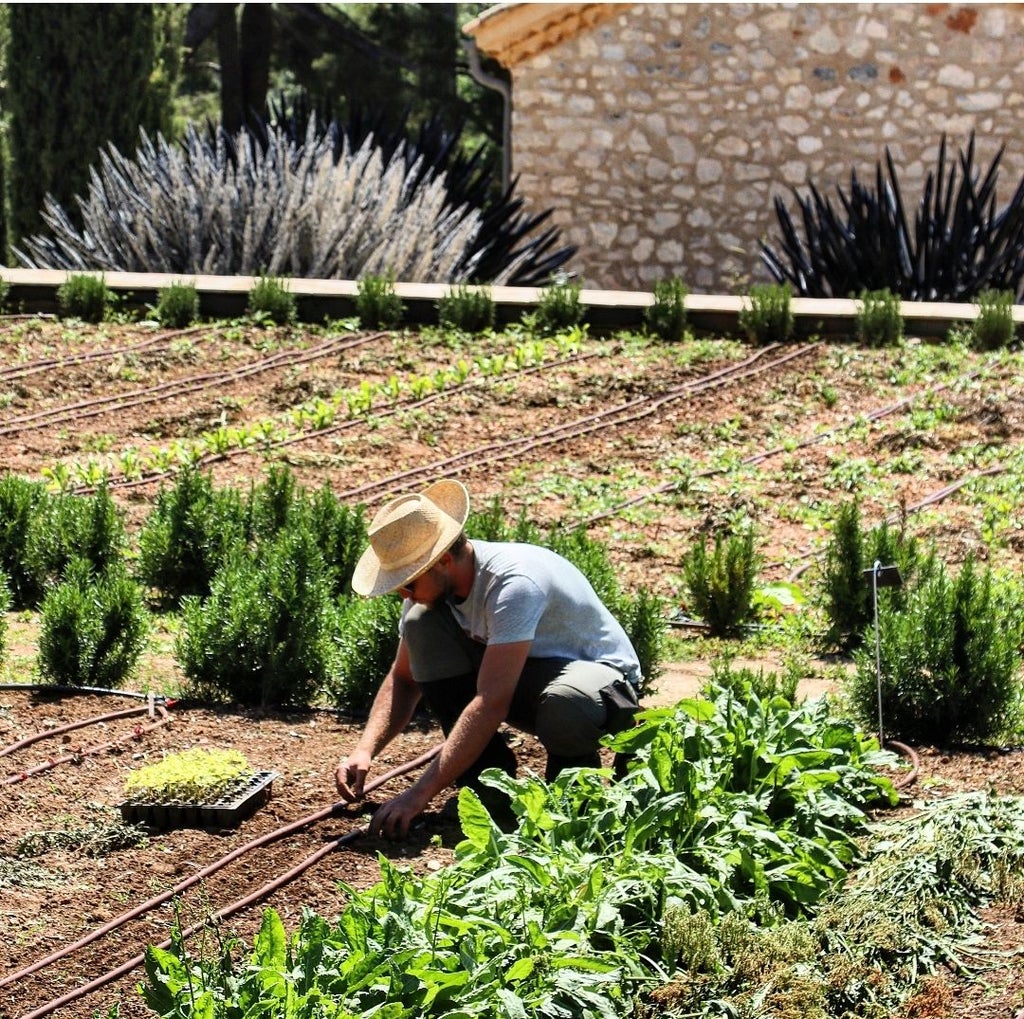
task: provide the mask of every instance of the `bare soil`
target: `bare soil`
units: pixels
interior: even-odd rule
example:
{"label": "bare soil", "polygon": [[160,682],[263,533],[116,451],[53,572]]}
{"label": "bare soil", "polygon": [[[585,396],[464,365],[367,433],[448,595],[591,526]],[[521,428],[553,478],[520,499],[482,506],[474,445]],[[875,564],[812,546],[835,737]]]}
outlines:
{"label": "bare soil", "polygon": [[[679,578],[681,558],[693,541],[746,513],[756,520],[766,579],[808,578],[826,537],[823,510],[859,491],[868,521],[905,511],[920,535],[937,540],[953,563],[972,550],[1019,571],[1024,528],[1013,508],[996,518],[973,480],[917,512],[916,505],[991,465],[993,452],[1016,447],[1024,437],[1019,363],[973,356],[969,368],[985,371],[975,379],[933,357],[928,370],[917,370],[924,351],[867,351],[833,345],[810,347],[773,370],[688,394],[681,388],[754,353],[726,343],[708,349],[714,361],[694,361],[683,347],[646,350],[609,340],[584,344],[583,354],[536,371],[446,391],[439,400],[390,412],[382,401],[368,418],[285,445],[266,444],[209,463],[217,483],[247,485],[262,478],[268,463],[287,463],[307,488],[328,484],[347,501],[373,509],[390,495],[444,475],[462,477],[479,507],[498,497],[510,516],[525,512],[538,523],[581,522],[609,544],[624,585],[649,585],[684,615],[688,610]],[[0,982],[180,884],[232,850],[334,804],[333,768],[358,738],[359,722],[322,709],[286,714],[171,706],[168,714],[111,719],[43,739],[0,758]],[[117,475],[130,446],[144,457],[218,427],[284,420],[299,404],[371,381],[420,377],[465,359],[510,350],[518,340],[496,341],[488,352],[412,335],[379,335],[305,363],[267,363],[272,354],[310,350],[326,336],[237,325],[165,334],[129,326],[82,327],[42,320],[0,322],[0,448],[8,469],[37,478],[62,463],[73,480],[90,458],[112,470],[112,492],[134,526],[152,507],[160,481],[122,486]],[[134,988],[143,974],[139,967],[56,1009],[48,1004],[138,956],[146,945],[253,893],[342,835],[362,828],[365,810],[340,811],[256,849],[125,927],[0,988],[0,1016],[88,1017],[120,1002],[122,1017],[148,1015]],[[276,771],[271,800],[234,829],[172,829],[120,849],[105,842],[119,826],[125,776],[132,769],[193,746],[241,749],[254,768]],[[342,883],[365,888],[378,878],[378,852],[420,871],[445,865],[460,835],[442,796],[407,841],[396,844],[358,836],[222,922],[222,929],[250,940],[265,905],[276,908],[292,930],[304,906],[333,917],[346,901]],[[1021,917],[1006,907],[985,914],[995,966],[980,979],[944,973],[905,1012],[930,1019],[1007,1019],[1024,1008]],[[992,749],[946,751],[922,747],[915,788],[930,796],[977,789],[1024,794],[1024,752]],[[124,696],[68,695],[0,688],[0,751],[38,732],[146,704]],[[32,620],[11,615],[5,676],[12,683],[34,682]],[[709,663],[693,660],[671,663],[647,703],[669,703],[697,689]],[[436,745],[441,735],[425,717],[390,748],[378,765],[382,773]],[[136,689],[175,690],[183,678],[165,645],[146,656]],[[543,761],[533,738],[512,733],[522,767],[540,770]],[[594,427],[575,438],[557,439],[553,428],[588,419]],[[390,781],[365,807],[401,789],[416,773]],[[829,685],[818,675],[802,691],[814,696]],[[873,426],[853,424],[874,411],[886,411]],[[625,406],[606,426],[593,415]],[[910,395],[915,409],[890,409]]]}

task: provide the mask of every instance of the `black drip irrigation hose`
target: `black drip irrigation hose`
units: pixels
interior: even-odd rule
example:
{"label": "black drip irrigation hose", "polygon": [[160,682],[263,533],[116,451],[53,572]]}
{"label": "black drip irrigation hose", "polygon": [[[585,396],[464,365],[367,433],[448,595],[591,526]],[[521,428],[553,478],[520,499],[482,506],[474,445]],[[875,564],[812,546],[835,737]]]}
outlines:
{"label": "black drip irrigation hose", "polygon": [[[332,805],[248,842],[169,889],[94,930],[77,941],[18,971],[0,978],[0,988],[17,982],[95,941],[132,920],[136,919],[213,874],[246,853],[326,818],[344,814],[352,805],[337,801]],[[223,919],[253,904],[287,883],[337,848],[353,841],[367,833],[367,826],[362,826],[327,843],[289,870],[266,883],[259,889],[219,910],[210,917],[180,933],[179,940],[192,935],[213,921]],[[20,1019],[38,1019],[118,979],[144,963],[144,952],[91,981],[23,1015]],[[380,776],[365,786],[364,797],[392,780],[427,763],[435,757],[441,748],[441,744]],[[170,947],[172,940],[167,938],[157,946],[163,949]]]}

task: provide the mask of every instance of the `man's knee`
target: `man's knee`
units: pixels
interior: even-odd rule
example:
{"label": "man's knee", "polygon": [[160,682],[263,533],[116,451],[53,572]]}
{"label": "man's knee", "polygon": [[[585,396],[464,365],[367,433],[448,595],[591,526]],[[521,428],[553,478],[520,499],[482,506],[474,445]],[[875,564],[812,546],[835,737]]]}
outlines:
{"label": "man's knee", "polygon": [[479,667],[483,651],[460,628],[449,610],[443,606],[413,605],[406,614],[403,623],[403,636],[409,651],[410,664],[414,679],[419,683],[427,683],[438,679],[475,672]]}
{"label": "man's knee", "polygon": [[596,663],[574,662],[565,668],[559,677],[547,686],[539,699],[536,734],[550,753],[567,758],[581,757],[595,752],[603,736],[627,728],[638,707],[635,693],[631,685],[614,668]]}

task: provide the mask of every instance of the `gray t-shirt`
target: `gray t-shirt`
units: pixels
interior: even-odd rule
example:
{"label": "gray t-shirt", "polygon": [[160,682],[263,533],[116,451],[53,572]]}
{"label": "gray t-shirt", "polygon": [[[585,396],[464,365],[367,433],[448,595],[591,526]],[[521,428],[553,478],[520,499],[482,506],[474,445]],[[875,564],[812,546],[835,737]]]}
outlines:
{"label": "gray t-shirt", "polygon": [[562,658],[605,663],[622,672],[634,684],[640,681],[640,668],[637,656],[623,628],[606,608],[583,573],[566,559],[543,547],[522,543],[506,543],[472,540],[476,572],[471,591],[464,601],[450,604],[456,620],[472,638],[487,645],[531,641],[530,658]]}

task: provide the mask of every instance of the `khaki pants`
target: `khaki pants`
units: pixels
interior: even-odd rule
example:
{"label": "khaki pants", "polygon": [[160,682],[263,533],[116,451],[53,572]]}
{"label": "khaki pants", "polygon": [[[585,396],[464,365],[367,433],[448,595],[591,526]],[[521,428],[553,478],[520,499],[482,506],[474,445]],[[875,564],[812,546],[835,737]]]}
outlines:
{"label": "khaki pants", "polygon": [[[619,671],[607,664],[567,659],[528,658],[518,681],[506,722],[514,727],[536,735],[548,753],[546,776],[549,780],[566,767],[598,766],[600,738],[628,727],[638,707],[635,690]],[[476,692],[477,675],[486,646],[470,638],[460,627],[446,604],[433,607],[417,605],[406,615],[404,631],[414,677],[424,699],[447,734]],[[500,733],[494,736],[474,765],[461,776],[458,784],[474,784],[483,769],[495,766],[514,776],[517,767],[514,755]]]}

